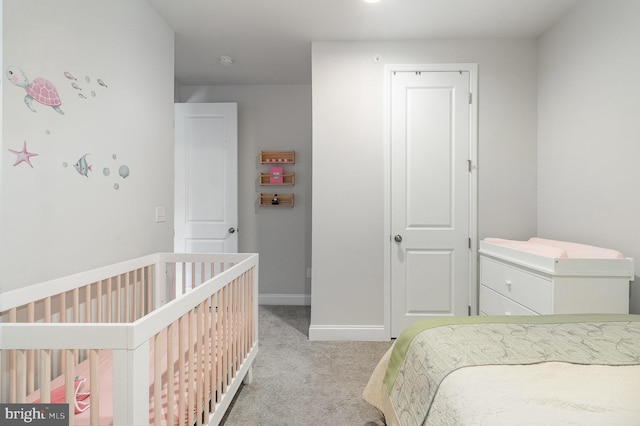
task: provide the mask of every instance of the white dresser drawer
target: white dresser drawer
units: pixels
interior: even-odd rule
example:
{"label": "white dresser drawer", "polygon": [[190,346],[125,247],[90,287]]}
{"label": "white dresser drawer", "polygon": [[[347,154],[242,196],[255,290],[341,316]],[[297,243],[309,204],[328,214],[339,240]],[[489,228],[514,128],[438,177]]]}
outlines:
{"label": "white dresser drawer", "polygon": [[481,257],[480,274],[480,284],[489,288],[511,300],[523,305],[540,314],[553,314],[553,286],[551,281],[515,268],[503,263],[483,257]]}
{"label": "white dresser drawer", "polygon": [[529,309],[484,286],[480,286],[480,307],[481,315],[536,315],[539,314]]}

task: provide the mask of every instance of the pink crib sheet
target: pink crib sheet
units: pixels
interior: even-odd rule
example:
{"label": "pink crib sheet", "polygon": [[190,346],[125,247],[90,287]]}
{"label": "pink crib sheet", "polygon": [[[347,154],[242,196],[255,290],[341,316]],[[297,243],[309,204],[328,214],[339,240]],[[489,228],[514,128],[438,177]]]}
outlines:
{"label": "pink crib sheet", "polygon": [[[100,350],[98,358],[99,388],[99,425],[104,426],[113,426],[113,378],[112,373],[113,367],[111,350]],[[86,382],[80,387],[80,392],[88,392],[90,388],[90,371],[89,358],[74,367],[74,376],[81,379],[86,378]],[[179,374],[178,325],[174,323],[173,343],[174,373],[174,391],[177,395],[179,388]],[[153,373],[154,345],[150,344],[150,354],[149,371],[150,385],[149,389],[150,401],[150,425],[155,424],[154,401],[153,396],[154,392]],[[74,418],[75,426],[89,426],[91,406],[87,410],[76,414]],[[168,386],[165,380],[162,385],[162,409],[163,417],[166,418],[168,411]],[[52,392],[64,385],[64,376],[62,375],[51,381]],[[167,351],[163,352],[160,363],[163,368],[162,377],[167,377]],[[33,402],[40,399],[40,391],[37,390],[27,397],[27,402]],[[166,333],[162,333],[159,343],[160,347],[166,347]],[[174,409],[174,424],[179,424],[178,418],[179,412],[177,405]],[[189,389],[188,376],[186,374],[184,388]],[[185,407],[185,418],[189,414]],[[86,399],[82,402],[88,403],[90,399]],[[195,338],[195,329],[193,333]]]}

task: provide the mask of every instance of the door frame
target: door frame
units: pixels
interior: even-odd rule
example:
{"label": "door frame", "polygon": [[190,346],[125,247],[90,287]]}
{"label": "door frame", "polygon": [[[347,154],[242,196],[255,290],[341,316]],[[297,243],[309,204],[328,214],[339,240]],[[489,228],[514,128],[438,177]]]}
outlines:
{"label": "door frame", "polygon": [[469,185],[469,231],[471,248],[469,254],[469,301],[471,315],[477,315],[478,311],[477,259],[478,241],[478,231],[477,227],[478,213],[478,154],[478,63],[449,63],[447,64],[385,64],[384,69],[383,131],[384,173],[384,263],[384,332],[387,338],[391,338],[391,265],[392,257],[391,212],[391,83],[393,72],[411,71],[432,72],[453,72],[458,71],[469,72],[471,100],[469,114],[469,158],[470,162]]}

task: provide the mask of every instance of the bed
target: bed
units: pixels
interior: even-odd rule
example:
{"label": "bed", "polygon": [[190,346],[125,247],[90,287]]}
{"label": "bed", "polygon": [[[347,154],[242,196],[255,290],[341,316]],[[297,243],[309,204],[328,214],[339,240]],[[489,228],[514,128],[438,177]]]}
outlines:
{"label": "bed", "polygon": [[434,318],[418,322],[407,328],[380,361],[363,393],[363,398],[374,406],[388,425],[565,425],[623,425],[640,424],[640,316],[629,315],[629,281],[634,280],[634,261],[614,250],[581,244],[533,237],[526,241],[487,238],[480,242],[480,316]]}
{"label": "bed", "polygon": [[417,322],[405,330],[376,367],[363,393],[364,399],[376,408],[387,425],[552,425],[640,425],[640,316],[620,314],[568,314],[532,316],[490,316],[435,318]]}
{"label": "bed", "polygon": [[142,257],[0,294],[1,329],[0,334],[0,403],[69,403],[69,425],[218,425],[242,381],[251,382],[251,366],[258,350],[257,328],[258,254],[193,254],[162,253]]}

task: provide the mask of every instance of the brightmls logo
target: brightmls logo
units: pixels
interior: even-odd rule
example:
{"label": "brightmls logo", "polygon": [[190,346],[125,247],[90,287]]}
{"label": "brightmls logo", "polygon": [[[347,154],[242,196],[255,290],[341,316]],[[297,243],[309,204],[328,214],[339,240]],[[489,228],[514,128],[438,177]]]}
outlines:
{"label": "brightmls logo", "polygon": [[68,418],[69,408],[69,404],[0,404],[0,425],[23,425],[27,424],[31,425],[52,426],[69,426]]}

